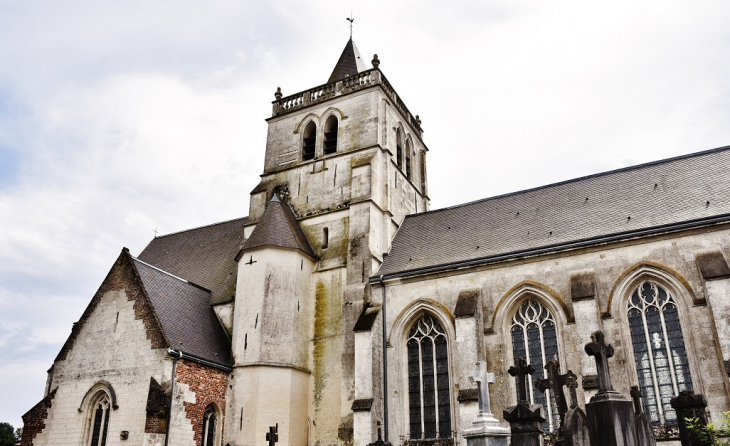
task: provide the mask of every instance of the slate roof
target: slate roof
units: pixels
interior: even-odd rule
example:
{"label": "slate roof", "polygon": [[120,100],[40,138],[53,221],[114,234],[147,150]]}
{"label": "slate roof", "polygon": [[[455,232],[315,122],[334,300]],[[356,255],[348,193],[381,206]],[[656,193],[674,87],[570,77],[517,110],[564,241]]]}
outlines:
{"label": "slate roof", "polygon": [[244,246],[243,251],[259,247],[272,246],[299,250],[311,257],[317,258],[306,236],[297,221],[296,217],[291,209],[286,203],[282,203],[275,193],[263,214]]}
{"label": "slate roof", "polygon": [[230,343],[209,303],[210,295],[209,291],[134,258],[134,263],[163,330],[172,348],[223,365],[228,365],[230,358]]}
{"label": "slate roof", "polygon": [[352,39],[350,38],[345,47],[327,83],[335,82],[349,76],[351,76],[368,69]]}
{"label": "slate roof", "polygon": [[643,230],[730,214],[730,146],[580,178],[533,189],[485,199],[457,206],[407,216],[392,242],[392,249],[376,275],[395,275],[426,269],[453,266],[463,262],[497,259],[507,255]]}
{"label": "slate roof", "polygon": [[215,304],[229,301],[234,297],[237,274],[237,264],[235,257],[243,240],[244,226],[247,222],[246,217],[175,233],[154,238],[138,256],[140,260],[211,290],[210,303]]}

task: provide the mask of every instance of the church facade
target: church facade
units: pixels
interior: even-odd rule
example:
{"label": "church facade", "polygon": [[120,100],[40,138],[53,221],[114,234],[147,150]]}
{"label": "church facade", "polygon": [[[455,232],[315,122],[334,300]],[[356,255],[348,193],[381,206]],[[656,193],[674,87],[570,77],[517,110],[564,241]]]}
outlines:
{"label": "church facade", "polygon": [[496,380],[489,387],[494,414],[516,403],[515,383],[506,370],[521,356],[537,370],[527,389],[532,402],[543,405],[545,431],[554,431],[559,423],[554,399],[534,385],[551,359],[580,377],[579,397],[586,400],[597,391],[596,366],[583,350],[593,331],[602,330],[616,351],[609,363],[615,388],[624,394],[637,385],[659,442],[678,445],[676,416],[668,400],[685,389],[706,395],[710,419],[718,423],[730,406],[730,266],[730,146],[609,172],[433,211],[429,210],[425,145],[419,116],[413,116],[380,69],[376,54],[369,69],[350,39],[326,84],[286,97],[277,89],[268,128],[264,168],[260,183],[252,190],[248,217],[157,237],[136,257],[124,248],[50,368],[44,398],[24,415],[23,445],[264,445],[273,426],[280,446],[368,445],[382,435],[394,445],[465,445],[463,434],[477,413],[477,390],[470,377],[477,361],[486,361]]}

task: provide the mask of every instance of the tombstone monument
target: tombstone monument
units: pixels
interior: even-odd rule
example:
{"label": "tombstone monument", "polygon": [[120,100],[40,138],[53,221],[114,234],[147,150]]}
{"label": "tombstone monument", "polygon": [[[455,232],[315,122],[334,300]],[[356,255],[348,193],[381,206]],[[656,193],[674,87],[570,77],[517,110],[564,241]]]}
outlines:
{"label": "tombstone monument", "polygon": [[516,378],[518,394],[518,401],[517,405],[506,409],[503,412],[504,419],[510,423],[511,433],[511,446],[543,446],[543,434],[541,426],[545,419],[542,414],[542,405],[530,404],[528,398],[526,381],[528,376],[533,374],[535,370],[533,366],[527,363],[524,358],[517,358],[514,366],[510,367],[508,373]]}
{"label": "tombstone monument", "polygon": [[493,415],[490,408],[490,401],[488,384],[494,383],[494,374],[487,371],[487,364],[483,361],[476,362],[476,368],[474,374],[469,378],[477,384],[479,410],[472,424],[472,427],[464,431],[463,435],[467,440],[467,446],[507,446],[510,433],[510,429],[505,427],[500,426],[499,422]]}
{"label": "tombstone monument", "polygon": [[588,355],[595,357],[599,387],[598,393],[592,397],[586,405],[586,414],[592,431],[596,433],[596,441],[595,446],[633,446],[638,444],[636,424],[634,418],[634,408],[631,399],[614,390],[612,385],[609,371],[608,360],[614,353],[613,346],[605,343],[605,337],[602,331],[596,331],[591,336],[592,342],[585,345],[585,350]]}

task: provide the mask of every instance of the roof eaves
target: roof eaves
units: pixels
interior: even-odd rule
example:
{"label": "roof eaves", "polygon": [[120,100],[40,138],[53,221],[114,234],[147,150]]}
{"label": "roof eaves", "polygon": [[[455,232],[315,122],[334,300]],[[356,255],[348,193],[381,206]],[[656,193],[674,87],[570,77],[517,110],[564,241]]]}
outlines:
{"label": "roof eaves", "polygon": [[433,265],[371,276],[368,281],[372,285],[387,279],[410,277],[415,275],[436,273],[448,270],[482,265],[539,255],[554,251],[560,251],[576,249],[604,243],[609,243],[641,236],[646,236],[689,229],[726,223],[730,222],[730,214],[723,215],[648,228],[606,235],[575,241],[543,246],[537,248],[487,256],[471,259]]}

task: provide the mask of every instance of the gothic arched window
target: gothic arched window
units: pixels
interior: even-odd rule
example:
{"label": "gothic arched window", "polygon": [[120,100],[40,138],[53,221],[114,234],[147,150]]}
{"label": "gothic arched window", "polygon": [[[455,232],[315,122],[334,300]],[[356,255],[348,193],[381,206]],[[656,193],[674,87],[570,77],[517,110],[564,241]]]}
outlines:
{"label": "gothic arched window", "polygon": [[451,411],[449,386],[448,359],[448,351],[446,335],[444,329],[436,319],[429,315],[424,315],[415,322],[410,331],[407,341],[409,409],[410,415],[409,423],[410,429],[410,438],[415,440],[424,439],[451,438]]}
{"label": "gothic arched window", "polygon": [[412,152],[412,145],[410,139],[408,139],[406,143],[405,162],[406,176],[410,181],[411,179],[411,174]]}
{"label": "gothic arched window", "polygon": [[652,281],[644,281],[634,289],[628,302],[628,319],[639,385],[642,393],[644,410],[652,423],[676,422],[676,414],[669,401],[683,390],[692,390],[692,386],[688,362],[675,298],[662,287]]}
{"label": "gothic arched window", "polygon": [[214,404],[209,404],[206,408],[203,419],[202,433],[201,440],[201,446],[211,446],[215,445],[215,441],[217,430],[217,413]]}
{"label": "gothic arched window", "polygon": [[396,131],[396,157],[397,167],[402,170],[403,166],[403,150],[402,133],[399,128]]}
{"label": "gothic arched window", "polygon": [[317,131],[315,122],[309,122],[306,126],[303,133],[302,160],[311,160],[315,158],[316,134]]}
{"label": "gothic arched window", "polygon": [[88,445],[91,446],[105,446],[107,439],[109,419],[111,406],[109,396],[104,392],[100,392],[89,406],[90,415],[89,415],[90,439]]}
{"label": "gothic arched window", "polygon": [[527,363],[532,365],[535,370],[532,380],[528,380],[528,394],[530,403],[543,405],[546,420],[543,424],[544,429],[552,432],[558,428],[559,419],[554,398],[549,390],[544,393],[536,388],[535,381],[540,378],[547,378],[547,372],[544,368],[549,360],[558,360],[558,350],[556,330],[554,317],[546,307],[536,300],[530,299],[522,303],[514,315],[510,330],[512,339],[513,357],[517,358],[521,357],[526,359]]}
{"label": "gothic arched window", "polygon": [[324,132],[324,154],[331,154],[337,152],[338,128],[338,122],[337,118],[333,114],[325,121]]}

